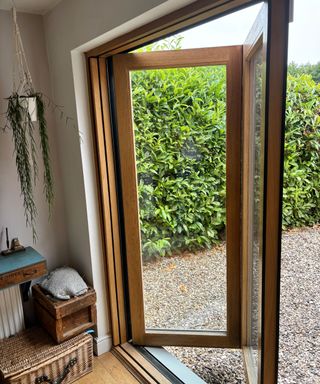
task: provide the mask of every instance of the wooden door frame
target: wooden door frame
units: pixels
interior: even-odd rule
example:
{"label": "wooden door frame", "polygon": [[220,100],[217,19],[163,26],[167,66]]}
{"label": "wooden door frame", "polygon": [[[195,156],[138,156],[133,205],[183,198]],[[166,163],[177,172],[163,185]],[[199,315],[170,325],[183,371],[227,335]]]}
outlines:
{"label": "wooden door frame", "polygon": [[[108,281],[114,346],[128,340],[125,312],[124,288],[121,278],[123,270],[121,257],[118,253],[120,246],[120,240],[113,241],[117,236],[119,222],[118,209],[116,202],[117,194],[115,176],[104,167],[102,163],[110,165],[110,157],[114,156],[112,148],[107,149],[113,139],[108,138],[108,131],[112,135],[110,121],[101,120],[101,94],[103,89],[108,89],[108,82],[100,72],[105,64],[100,59],[138,47],[208,20],[213,19],[258,2],[254,0],[199,0],[183,8],[111,41],[86,53],[88,61],[88,71],[92,102],[92,116],[96,142],[97,173],[100,186],[100,203],[103,212],[102,217],[105,245],[104,249],[108,272]],[[268,0],[268,42],[267,65],[266,120],[268,157],[266,171],[268,181],[265,185],[267,213],[265,220],[264,243],[264,273],[263,304],[265,308],[264,317],[262,351],[264,363],[261,368],[263,384],[272,384],[277,383],[280,274],[281,220],[282,208],[283,152],[284,133],[288,27],[289,13],[289,0]],[[115,199],[106,199],[106,191],[102,181],[103,179]],[[103,115],[111,114],[109,105]],[[108,212],[112,212],[112,221]],[[115,275],[119,276],[119,280],[114,278]],[[92,66],[99,70],[90,69]],[[118,270],[114,269],[117,264]]]}
{"label": "wooden door frame", "polygon": [[[120,165],[123,195],[132,197],[123,201],[126,248],[131,251],[127,253],[128,276],[132,334],[133,340],[139,345],[168,345],[193,346],[196,340],[198,346],[233,347],[240,347],[240,305],[241,301],[240,290],[240,234],[241,188],[241,94],[242,66],[242,46],[232,46],[228,47],[204,48],[173,51],[137,53],[115,55],[113,59],[115,90],[115,102],[119,140]],[[134,132],[131,99],[130,70],[139,70],[173,68],[210,65],[226,65],[227,104],[226,123],[227,134],[226,149],[227,157],[226,166],[227,194],[226,198],[227,214],[226,236],[228,240],[227,245],[227,332],[184,330],[145,330],[145,325],[140,234]]]}
{"label": "wooden door frame", "polygon": [[150,43],[156,40],[162,39],[170,35],[180,32],[189,28],[220,17],[257,3],[261,2],[261,0],[197,0],[192,3],[135,29],[100,46],[90,50],[86,54],[87,58],[94,57],[108,57],[120,53],[129,51]]}
{"label": "wooden door frame", "polygon": [[268,19],[267,67],[266,88],[266,162],[265,195],[266,213],[263,238],[264,250],[264,261],[262,304],[263,310],[262,319],[266,319],[262,325],[262,343],[261,347],[263,362],[261,369],[261,383],[266,384],[277,383],[278,369],[279,329],[280,295],[281,234],[282,218],[283,157],[284,145],[287,65],[288,31],[290,4],[290,0],[269,0]]}
{"label": "wooden door frame", "polygon": [[96,159],[96,166],[99,194],[100,217],[103,230],[102,237],[104,241],[104,251],[106,263],[107,286],[108,290],[113,345],[118,345],[127,342],[129,337],[128,332],[126,308],[125,295],[124,272],[121,248],[121,233],[120,231],[117,182],[114,147],[115,144],[112,129],[112,115],[109,102],[109,87],[106,62],[104,58],[90,58],[88,61],[88,74],[91,91],[90,95],[91,105],[91,113],[94,136]]}

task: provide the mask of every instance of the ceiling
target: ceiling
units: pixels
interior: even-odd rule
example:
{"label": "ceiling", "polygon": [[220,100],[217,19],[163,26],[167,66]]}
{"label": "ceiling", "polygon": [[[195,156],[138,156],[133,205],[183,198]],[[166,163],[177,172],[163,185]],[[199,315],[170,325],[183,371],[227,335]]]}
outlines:
{"label": "ceiling", "polygon": [[[49,11],[57,5],[61,0],[14,0],[14,3],[16,7],[17,11],[30,13],[39,14],[43,15]],[[0,10],[9,10],[12,8],[12,4],[13,4],[12,0],[0,0]]]}

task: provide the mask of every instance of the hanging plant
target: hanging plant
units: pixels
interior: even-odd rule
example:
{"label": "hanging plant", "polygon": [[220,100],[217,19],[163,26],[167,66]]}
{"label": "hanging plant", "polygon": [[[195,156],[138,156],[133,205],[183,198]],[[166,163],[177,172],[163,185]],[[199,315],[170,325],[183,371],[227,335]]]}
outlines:
{"label": "hanging plant", "polygon": [[[53,181],[50,162],[50,156],[49,143],[47,131],[47,123],[45,117],[45,104],[41,93],[35,92],[23,47],[19,27],[17,23],[16,11],[13,7],[13,30],[15,50],[15,61],[13,67],[13,93],[7,98],[8,104],[6,115],[7,121],[5,127],[11,130],[13,139],[16,164],[23,202],[24,210],[26,221],[26,225],[31,227],[34,243],[37,237],[36,230],[36,221],[37,211],[34,199],[34,191],[38,175],[36,139],[37,135],[39,135],[42,158],[44,171],[43,176],[44,194],[49,207],[50,212],[54,196],[53,189]],[[16,77],[19,79],[17,86]]]}

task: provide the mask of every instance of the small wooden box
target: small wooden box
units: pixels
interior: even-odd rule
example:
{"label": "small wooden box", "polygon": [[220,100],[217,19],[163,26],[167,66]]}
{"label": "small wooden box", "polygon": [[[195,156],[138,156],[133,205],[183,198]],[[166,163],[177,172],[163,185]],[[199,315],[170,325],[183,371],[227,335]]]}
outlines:
{"label": "small wooden box", "polygon": [[[64,376],[63,384],[69,384],[77,380],[81,377],[92,371],[93,365],[93,349],[92,336],[85,334],[81,334],[61,344],[57,345],[47,333],[41,328],[29,328],[13,337],[0,341],[0,383],[7,384],[32,384],[45,382],[43,375],[55,382],[60,382]],[[60,377],[60,381],[56,380]]]}
{"label": "small wooden box", "polygon": [[39,285],[34,285],[32,288],[34,301],[35,313],[40,323],[56,341],[58,343],[67,340],[96,325],[96,294],[93,288],[89,288],[88,292],[83,295],[66,300],[66,301],[54,299],[46,294]]}

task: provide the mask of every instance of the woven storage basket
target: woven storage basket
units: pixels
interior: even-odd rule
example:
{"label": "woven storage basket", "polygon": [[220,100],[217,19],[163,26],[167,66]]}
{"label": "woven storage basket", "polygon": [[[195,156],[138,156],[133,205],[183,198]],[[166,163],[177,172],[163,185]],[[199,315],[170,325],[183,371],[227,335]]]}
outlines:
{"label": "woven storage basket", "polygon": [[7,384],[35,384],[47,381],[38,379],[45,374],[52,382],[63,375],[65,368],[68,367],[69,371],[64,380],[54,382],[64,384],[71,383],[88,373],[92,371],[93,355],[92,336],[85,334],[81,334],[57,346],[50,336],[40,328],[32,328],[22,332],[11,338],[0,341],[0,383]]}

